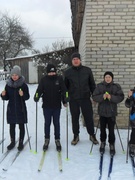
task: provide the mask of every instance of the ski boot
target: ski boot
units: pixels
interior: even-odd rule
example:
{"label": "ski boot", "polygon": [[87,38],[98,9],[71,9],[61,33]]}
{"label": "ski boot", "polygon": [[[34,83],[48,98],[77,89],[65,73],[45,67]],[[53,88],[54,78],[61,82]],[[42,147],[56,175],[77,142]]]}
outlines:
{"label": "ski boot", "polygon": [[91,135],[90,134],[90,139],[93,143],[93,144],[97,145],[95,144],[99,144],[99,143],[96,138],[95,134]]}
{"label": "ski boot", "polygon": [[99,150],[101,154],[104,154],[105,150],[105,147],[106,143],[105,142],[101,142],[101,144]]}
{"label": "ski boot", "polygon": [[113,155],[111,156],[115,155],[115,146],[113,142],[111,145],[110,143],[110,155]]}
{"label": "ski boot", "polygon": [[55,141],[56,146],[56,150],[60,152],[62,148],[61,147],[60,141],[61,140],[57,139]]}
{"label": "ski boot", "polygon": [[135,156],[135,144],[130,144],[129,147],[129,154],[132,158],[133,157]]}
{"label": "ski boot", "polygon": [[74,137],[72,141],[71,142],[72,145],[76,145],[77,144],[79,140],[79,136],[77,135],[78,136],[74,135]]}
{"label": "ski boot", "polygon": [[23,144],[23,140],[21,139],[19,142],[18,149],[19,151],[23,150],[24,146]]}
{"label": "ski boot", "polygon": [[45,139],[45,142],[43,146],[43,151],[46,151],[47,150],[49,145],[50,139]]}
{"label": "ski boot", "polygon": [[11,142],[7,147],[8,150],[12,150],[15,146],[15,140],[13,139],[11,139]]}

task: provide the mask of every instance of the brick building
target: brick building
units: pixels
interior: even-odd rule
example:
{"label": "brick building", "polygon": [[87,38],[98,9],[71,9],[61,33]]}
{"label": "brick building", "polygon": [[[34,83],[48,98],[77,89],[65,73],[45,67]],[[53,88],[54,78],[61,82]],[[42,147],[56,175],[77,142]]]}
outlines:
{"label": "brick building", "polygon": [[[71,4],[73,19],[73,32],[75,44],[78,48],[81,55],[83,64],[92,68],[96,83],[102,82],[104,72],[108,70],[114,72],[114,81],[120,84],[122,86],[126,99],[129,88],[134,88],[135,84],[135,0],[79,0],[71,0]],[[124,101],[119,105],[118,111],[118,115],[117,120],[119,127],[127,127],[128,123],[128,118],[129,110],[125,107]],[[76,17],[83,17],[75,20],[75,10],[76,12]],[[77,38],[75,35],[75,31],[77,31]]]}

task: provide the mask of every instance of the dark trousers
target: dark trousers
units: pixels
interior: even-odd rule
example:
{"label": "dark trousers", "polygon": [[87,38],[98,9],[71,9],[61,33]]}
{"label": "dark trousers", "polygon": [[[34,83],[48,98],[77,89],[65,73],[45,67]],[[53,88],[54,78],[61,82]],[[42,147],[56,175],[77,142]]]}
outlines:
{"label": "dark trousers", "polygon": [[44,129],[45,134],[45,138],[48,138],[46,139],[50,138],[50,128],[52,117],[53,119],[54,129],[54,133],[55,139],[60,139],[60,115],[61,109],[57,108],[59,109],[53,109],[55,108],[51,109],[48,109],[44,108],[43,111],[44,116],[45,120]]}
{"label": "dark trousers", "polygon": [[[19,124],[18,123],[20,132],[19,135],[19,140],[22,140],[23,142],[25,134],[25,129],[24,124]],[[10,133],[11,140],[15,141],[15,132],[16,124],[10,124],[10,131],[9,129]]]}
{"label": "dark trousers", "polygon": [[130,144],[135,144],[135,128],[132,128],[132,130],[130,136]]}
{"label": "dark trousers", "polygon": [[91,99],[83,99],[81,100],[76,100],[72,101],[69,103],[70,107],[70,110],[72,118],[72,129],[73,133],[75,136],[79,135],[80,129],[79,122],[80,110],[80,108],[84,117],[84,119],[86,126],[88,134],[92,135],[94,134],[94,130],[93,113],[92,104],[90,100]]}
{"label": "dark trousers", "polygon": [[108,124],[108,132],[109,130],[108,138],[108,142],[111,144],[115,142],[114,125],[115,127],[115,117],[111,118],[113,117],[102,117],[101,115],[100,120],[100,138],[101,142],[106,142],[107,135],[106,132],[106,128]]}

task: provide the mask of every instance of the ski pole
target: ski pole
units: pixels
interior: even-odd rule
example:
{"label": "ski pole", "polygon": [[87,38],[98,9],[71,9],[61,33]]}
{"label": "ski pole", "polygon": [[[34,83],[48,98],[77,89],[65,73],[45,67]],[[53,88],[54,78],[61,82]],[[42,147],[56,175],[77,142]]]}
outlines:
{"label": "ski pole", "polygon": [[[4,126],[5,112],[5,101],[3,99],[3,118],[2,131],[2,141],[3,139],[4,140]],[[2,145],[2,154],[4,151],[4,141],[3,141]]]}
{"label": "ski pole", "polygon": [[31,146],[29,133],[27,124],[26,123],[26,128],[28,139],[30,151],[32,151]]}
{"label": "ski pole", "polygon": [[116,121],[115,124],[116,122],[116,127],[119,138],[123,152],[124,154],[125,152],[122,141],[120,135],[118,127]]}
{"label": "ski pole", "polygon": [[[37,122],[38,112],[38,108],[37,107],[38,103],[36,101],[36,132],[35,145],[35,153],[37,153]],[[38,98],[38,93],[36,93],[36,98]]]}
{"label": "ski pole", "polygon": [[[23,109],[24,117],[25,121],[27,121],[25,111],[23,100],[21,95],[21,97],[22,109]],[[26,128],[28,139],[30,150],[31,150],[30,136],[29,135],[27,124],[26,123]],[[21,87],[20,90],[21,91],[22,91]]]}
{"label": "ski pole", "polygon": [[128,126],[128,130],[127,143],[127,148],[126,159],[126,163],[128,163],[128,154],[129,142],[129,137],[130,125],[130,107],[129,109],[129,119]]}
{"label": "ski pole", "polygon": [[[67,144],[67,155],[66,159],[68,160],[68,104],[67,102],[66,113],[66,130]],[[66,92],[66,98],[68,98],[68,92]]]}
{"label": "ski pole", "polygon": [[[99,119],[97,125],[95,135],[96,136],[99,125],[100,120]],[[90,150],[90,154],[92,154],[93,145],[94,143],[92,141],[91,149]],[[95,116],[96,118],[96,114],[95,112]],[[95,107],[96,107],[96,106],[95,105]]]}
{"label": "ski pole", "polygon": [[[96,136],[99,125],[99,119],[97,125],[95,135]],[[94,143],[92,141],[91,149],[90,150],[90,154],[92,154],[93,145]]]}

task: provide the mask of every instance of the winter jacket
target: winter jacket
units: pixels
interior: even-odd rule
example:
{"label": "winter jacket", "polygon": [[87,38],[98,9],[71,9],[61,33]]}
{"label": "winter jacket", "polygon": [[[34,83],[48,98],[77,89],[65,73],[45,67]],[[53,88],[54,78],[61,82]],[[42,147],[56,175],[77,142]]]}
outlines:
{"label": "winter jacket", "polygon": [[66,86],[68,90],[70,101],[80,99],[89,99],[95,88],[95,83],[91,69],[88,67],[80,65],[79,67],[75,67],[73,66],[66,70],[64,74],[64,79]]}
{"label": "winter jacket", "polygon": [[[125,101],[125,105],[127,108],[131,108],[129,116],[130,121],[130,125],[135,128],[135,97],[134,96],[130,96],[130,98],[127,98]],[[133,118],[132,119],[132,117],[133,117]]]}
{"label": "winter jacket", "polygon": [[40,82],[37,89],[35,94],[34,97],[35,102],[36,100],[36,94],[38,94],[38,100],[41,96],[43,101],[42,107],[45,108],[61,108],[61,102],[62,100],[63,104],[66,104],[66,89],[62,76],[55,75],[51,76],[47,75],[43,77]]}
{"label": "winter jacket", "polygon": [[[29,93],[28,87],[26,83],[25,82],[24,77],[20,77],[17,81],[13,81],[11,78],[7,80],[7,82],[5,88],[6,94],[5,96],[1,96],[3,100],[7,100],[8,101],[7,110],[7,123],[10,124],[18,124],[27,123],[27,111],[25,101],[29,99],[30,96]],[[22,96],[19,95],[19,90],[21,89],[23,91],[24,95]]]}
{"label": "winter jacket", "polygon": [[[99,83],[96,88],[94,92],[93,93],[93,100],[96,102],[98,102],[98,113],[100,116],[107,117],[112,117],[117,115],[117,104],[123,101],[124,98],[124,94],[119,84],[117,84],[112,81],[111,83],[106,83],[104,80],[103,82]],[[103,95],[107,92],[111,95],[111,99],[109,101],[108,99],[104,100],[103,97]]]}

